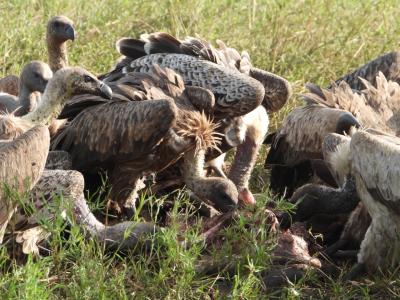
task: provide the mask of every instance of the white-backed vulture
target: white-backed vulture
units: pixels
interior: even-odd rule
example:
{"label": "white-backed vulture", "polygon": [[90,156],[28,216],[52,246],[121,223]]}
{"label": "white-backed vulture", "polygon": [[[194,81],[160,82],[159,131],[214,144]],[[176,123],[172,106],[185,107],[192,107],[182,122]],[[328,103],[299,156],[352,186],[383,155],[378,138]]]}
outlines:
{"label": "white-backed vulture", "polygon": [[[268,136],[266,141],[271,147],[266,159],[265,166],[272,167],[271,174],[271,181],[270,185],[271,189],[281,194],[291,195],[297,186],[301,186],[301,183],[307,183],[314,174],[313,163],[323,159],[322,146],[323,141],[326,135],[330,133],[348,133],[351,128],[360,126],[358,120],[350,113],[344,110],[328,107],[324,105],[314,104],[309,104],[303,107],[296,108],[285,118],[279,131]],[[324,170],[323,165],[320,166],[324,173],[330,173]],[[331,174],[322,174],[327,178]]]}
{"label": "white-backed vulture", "polygon": [[46,37],[46,41],[48,52],[49,65],[52,71],[55,72],[62,68],[68,67],[67,45],[66,42],[69,40],[74,41],[75,37],[75,31],[73,22],[69,18],[65,16],[55,16],[49,20],[47,26]]}
{"label": "white-backed vulture", "polygon": [[53,74],[49,67],[46,63],[38,61],[33,61],[25,65],[21,73],[19,81],[19,88],[18,97],[13,95],[0,93],[0,111],[9,113],[13,112],[17,116],[24,115],[34,110],[40,100],[40,97],[37,92],[43,93],[48,82]]}
{"label": "white-backed vulture", "polygon": [[[48,52],[48,60],[50,68],[54,72],[64,67],[68,66],[68,62],[66,41],[75,39],[75,31],[73,23],[70,19],[64,16],[56,16],[50,19],[47,25],[46,36],[46,41]],[[19,96],[20,77],[13,75],[9,75],[0,79],[0,91],[15,96]]]}
{"label": "white-backed vulture", "polygon": [[[68,170],[44,170],[40,179],[31,191],[29,195],[33,208],[28,215],[22,206],[16,214],[15,229],[18,233],[16,237],[17,243],[22,243],[22,251],[27,254],[40,252],[38,246],[43,240],[48,238],[49,234],[46,230],[46,226],[40,225],[47,223],[52,220],[58,215],[65,215],[68,222],[76,223],[84,233],[88,239],[92,239],[100,243],[104,243],[108,250],[122,250],[133,249],[140,242],[149,243],[148,237],[156,232],[157,228],[154,224],[148,223],[123,222],[110,226],[106,226],[97,220],[90,210],[84,196],[84,180],[82,174],[76,171]],[[58,197],[62,197],[63,201],[58,202],[54,199]]]}
{"label": "white-backed vulture", "polygon": [[29,129],[39,124],[48,126],[53,119],[57,118],[66,103],[72,96],[83,93],[89,93],[93,95],[99,95],[107,98],[111,98],[112,92],[110,88],[87,71],[79,67],[69,67],[58,70],[48,82],[40,103],[35,110],[21,117],[17,117],[7,114],[0,116],[0,139],[12,139]]}
{"label": "white-backed vulture", "polygon": [[49,149],[50,138],[49,133],[46,127],[39,125],[22,134],[17,138],[11,141],[3,141],[0,145],[0,182],[1,186],[0,191],[0,245],[2,242],[4,233],[8,223],[13,214],[18,203],[17,199],[12,199],[16,192],[20,194],[31,189],[39,179],[43,171]]}
{"label": "white-backed vulture", "polygon": [[353,134],[349,143],[351,147],[342,147],[340,151],[345,151],[346,153],[341,154],[349,163],[351,174],[355,177],[358,193],[362,202],[370,214],[372,221],[362,242],[360,251],[358,254],[358,264],[350,274],[350,277],[357,276],[362,269],[370,273],[380,270],[385,271],[391,268],[398,268],[400,261],[400,257],[398,252],[400,225],[400,205],[399,201],[400,195],[398,183],[400,179],[400,139],[396,137],[377,132],[371,133],[364,131],[358,131]]}
{"label": "white-backed vulture", "polygon": [[[198,144],[213,146],[215,141],[214,132],[215,125],[201,111],[206,111],[214,105],[214,98],[212,93],[203,88],[185,87],[181,77],[173,71],[156,66],[147,73],[128,73],[116,81],[109,83],[113,91],[113,100],[105,102],[100,98],[83,95],[71,100],[61,117],[67,117],[73,120],[58,135],[52,144],[53,149],[67,150],[72,156],[73,168],[82,171],[85,175],[96,174],[100,171],[107,171],[111,186],[110,200],[116,201],[126,214],[130,214],[134,208],[135,202],[136,186],[139,178],[147,172],[160,171],[181,158],[185,152],[198,147]],[[217,194],[214,185],[204,186],[203,197],[217,204],[219,196],[224,195],[224,199],[229,199],[229,206],[237,202],[237,195],[231,189],[231,183],[224,179],[225,189],[218,185],[221,189]]]}

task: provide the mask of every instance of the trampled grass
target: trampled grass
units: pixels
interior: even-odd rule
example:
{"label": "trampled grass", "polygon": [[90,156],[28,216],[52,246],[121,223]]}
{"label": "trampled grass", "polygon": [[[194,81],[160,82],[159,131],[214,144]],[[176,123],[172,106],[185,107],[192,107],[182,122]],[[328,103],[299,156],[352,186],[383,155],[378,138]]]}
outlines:
{"label": "trampled grass", "polygon": [[[258,0],[146,1],[113,0],[91,1],[75,0],[51,1],[0,0],[0,76],[13,73],[18,74],[24,64],[34,59],[46,60],[44,35],[46,22],[52,15],[63,14],[74,20],[78,33],[77,40],[69,45],[70,65],[80,65],[97,74],[107,71],[119,56],[114,47],[115,41],[122,36],[137,36],[143,32],[165,31],[180,37],[197,34],[211,41],[219,38],[229,45],[250,52],[254,65],[286,77],[293,85],[294,95],[286,107],[271,117],[271,130],[277,127],[282,119],[299,101],[295,94],[301,93],[305,82],[313,82],[324,85],[371,59],[385,52],[397,49],[400,30],[397,1],[264,1]],[[327,276],[321,282],[312,272],[303,280],[277,291],[269,289],[262,281],[262,272],[269,268],[273,243],[262,217],[259,228],[250,227],[252,220],[243,217],[225,231],[226,239],[230,242],[215,250],[208,250],[212,258],[232,260],[232,270],[225,270],[217,276],[198,276],[195,271],[197,261],[205,246],[197,240],[196,227],[181,237],[191,245],[185,248],[177,242],[182,206],[178,201],[172,215],[172,226],[159,235],[160,245],[144,255],[137,251],[127,255],[107,254],[91,240],[86,242],[76,226],[68,227],[69,239],[56,234],[51,243],[51,255],[38,259],[30,257],[24,265],[11,264],[4,249],[0,249],[0,299],[131,299],[212,299],[219,298],[252,299],[279,297],[287,299],[308,298],[398,298],[400,294],[400,282],[397,274],[383,278],[376,277],[359,284],[344,283],[340,277],[334,279]],[[260,192],[258,212],[269,198],[265,181],[268,175],[262,167],[265,150],[253,175],[253,190]],[[58,234],[65,225],[55,222],[52,229]]]}

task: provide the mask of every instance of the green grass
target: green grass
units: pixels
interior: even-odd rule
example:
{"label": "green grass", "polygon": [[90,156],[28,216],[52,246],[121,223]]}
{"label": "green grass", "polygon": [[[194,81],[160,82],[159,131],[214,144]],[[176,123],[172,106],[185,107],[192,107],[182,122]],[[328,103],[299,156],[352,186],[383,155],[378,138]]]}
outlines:
{"label": "green grass", "polygon": [[[255,65],[285,77],[293,84],[295,95],[284,109],[272,116],[271,130],[277,127],[282,119],[299,101],[296,95],[303,92],[304,83],[310,81],[325,85],[363,63],[385,52],[397,49],[400,30],[397,1],[250,1],[227,0],[181,1],[133,1],[129,0],[89,1],[76,0],[50,1],[0,0],[0,76],[19,73],[23,65],[33,59],[47,60],[44,39],[45,25],[50,16],[63,13],[74,20],[78,33],[76,41],[69,45],[70,65],[80,65],[97,74],[108,71],[119,55],[114,48],[115,41],[122,36],[137,36],[143,32],[166,31],[181,37],[198,34],[208,40],[221,39],[229,45],[249,52]],[[224,232],[227,241],[214,249],[208,249],[197,239],[198,227],[185,233],[182,238],[191,245],[186,249],[176,242],[180,233],[179,224],[188,217],[183,205],[176,202],[171,218],[171,226],[163,231],[155,248],[145,255],[137,251],[125,256],[104,253],[101,247],[92,242],[86,242],[76,226],[70,227],[70,238],[66,240],[56,234],[51,243],[51,255],[39,259],[30,257],[25,265],[11,264],[5,249],[0,249],[0,299],[132,299],[213,299],[217,298],[258,299],[270,296],[288,299],[307,298],[399,298],[400,284],[397,273],[391,277],[375,278],[355,285],[327,276],[325,281],[318,280],[312,272],[303,280],[277,291],[269,289],[262,283],[262,272],[270,267],[270,256],[274,240],[269,234],[262,215],[256,226],[251,218],[242,217]],[[217,259],[232,258],[233,271],[223,271],[217,276],[198,276],[195,271],[195,263],[204,253]],[[265,149],[253,175],[252,188],[260,193],[258,213],[269,198],[265,182],[268,176],[262,168]],[[52,230],[57,233],[65,226],[56,222]]]}

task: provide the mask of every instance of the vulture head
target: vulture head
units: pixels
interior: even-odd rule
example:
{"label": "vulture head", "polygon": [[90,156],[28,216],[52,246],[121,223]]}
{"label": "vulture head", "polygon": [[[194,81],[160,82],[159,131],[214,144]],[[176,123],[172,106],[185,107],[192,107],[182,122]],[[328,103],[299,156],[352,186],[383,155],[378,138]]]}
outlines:
{"label": "vulture head", "polygon": [[69,68],[64,68],[56,72],[52,81],[52,87],[56,86],[70,96],[73,96],[81,94],[86,94],[97,95],[108,99],[112,99],[112,92],[111,88],[98,79],[92,74],[84,69],[80,67],[67,67]]}
{"label": "vulture head", "polygon": [[75,37],[75,31],[73,22],[68,18],[65,16],[56,16],[51,19],[50,20],[47,25],[47,38],[53,41],[53,42],[62,43],[66,42],[66,41],[70,40],[74,41]]}
{"label": "vulture head", "polygon": [[[46,63],[39,61],[33,61],[24,66],[20,76],[20,86],[23,85],[31,92],[37,91],[43,93],[49,80],[53,77],[53,73],[50,68]],[[21,86],[20,89],[21,91]]]}

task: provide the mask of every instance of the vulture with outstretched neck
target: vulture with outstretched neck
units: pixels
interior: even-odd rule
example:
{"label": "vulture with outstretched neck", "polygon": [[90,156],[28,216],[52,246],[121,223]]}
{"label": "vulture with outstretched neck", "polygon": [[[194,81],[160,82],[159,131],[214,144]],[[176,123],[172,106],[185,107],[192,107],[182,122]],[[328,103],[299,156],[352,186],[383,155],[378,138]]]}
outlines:
{"label": "vulture with outstretched neck", "polygon": [[[287,101],[291,93],[290,85],[285,79],[274,74],[256,68],[251,65],[250,58],[247,52],[240,54],[237,50],[228,47],[221,41],[217,41],[219,48],[215,48],[208,42],[198,38],[187,37],[183,42],[168,34],[161,32],[143,35],[140,39],[124,38],[117,41],[117,50],[126,57],[121,60],[112,71],[104,76],[105,80],[111,80],[130,70],[145,72],[149,66],[156,63],[173,69],[183,77],[185,84],[205,87],[214,92],[216,99],[216,104],[213,116],[217,119],[221,119],[244,116],[246,128],[244,136],[238,147],[234,160],[232,169],[228,177],[234,181],[239,191],[239,198],[241,202],[249,204],[254,203],[254,198],[248,187],[248,182],[257,157],[260,145],[268,129],[268,116],[265,110],[272,112],[280,109]],[[257,80],[264,88],[264,96],[261,102],[265,109],[258,108],[254,113],[257,95],[242,83],[243,75],[240,80],[233,76],[241,73]],[[228,73],[230,84],[221,80],[217,72],[210,74],[208,67],[211,63],[233,71]],[[213,168],[224,177],[220,163]],[[203,67],[196,64],[200,60],[207,62]],[[226,152],[230,148],[226,142],[222,150]],[[247,80],[246,86],[252,82]],[[211,158],[215,158],[215,154],[212,154]],[[222,157],[218,160],[222,163]],[[209,154],[206,159],[210,159]]]}
{"label": "vulture with outstretched neck", "polygon": [[48,82],[40,103],[35,110],[21,117],[16,117],[9,114],[2,115],[0,118],[0,139],[12,139],[17,135],[39,124],[49,126],[53,119],[57,118],[60,113],[67,102],[72,96],[83,93],[88,93],[105,97],[111,98],[112,92],[110,88],[87,71],[79,67],[69,67],[58,70]]}
{"label": "vulture with outstretched neck", "polygon": [[[67,46],[66,41],[75,39],[75,31],[73,23],[70,19],[64,16],[56,16],[48,21],[46,32],[46,41],[48,52],[48,62],[51,69],[54,72],[64,67],[68,66]],[[15,96],[19,96],[20,77],[13,75],[8,75],[0,80],[0,91]]]}
{"label": "vulture with outstretched neck", "polygon": [[[202,148],[215,147],[214,124],[201,111],[211,111],[215,103],[214,96],[209,90],[196,87],[185,87],[182,78],[173,71],[156,66],[147,73],[129,73],[109,84],[113,91],[113,98],[110,102],[100,98],[83,95],[71,99],[61,116],[71,119],[70,123],[59,132],[52,143],[53,148],[67,151],[71,154],[74,168],[84,173],[87,178],[106,170],[111,185],[110,200],[115,201],[126,214],[131,214],[135,204],[137,184],[141,176],[153,171],[160,171],[178,160],[187,152],[197,148],[202,144]],[[216,187],[209,183],[202,184],[200,180],[192,187],[199,197],[218,204],[221,197],[229,207],[237,203],[237,195],[228,180],[217,178],[224,183],[217,186],[222,189],[216,193]],[[186,160],[195,162],[200,151],[188,153]]]}
{"label": "vulture with outstretched neck", "polygon": [[[158,229],[153,223],[129,222],[123,222],[106,226],[97,220],[88,206],[84,196],[84,178],[79,172],[71,170],[44,170],[40,179],[28,195],[34,209],[29,213],[22,207],[15,213],[15,224],[14,229],[18,232],[16,238],[16,242],[22,244],[22,251],[27,254],[32,253],[36,254],[39,253],[39,245],[48,238],[50,234],[42,224],[47,224],[58,216],[62,216],[68,222],[75,224],[82,230],[86,237],[99,243],[104,244],[107,250],[124,250],[133,249],[140,243],[150,243],[149,239]],[[64,201],[56,201],[57,197]]]}
{"label": "vulture with outstretched neck", "polygon": [[19,83],[19,97],[9,94],[0,93],[0,112],[13,113],[17,116],[22,116],[34,110],[40,100],[38,93],[43,93],[46,87],[47,83],[51,78],[53,74],[48,65],[45,63],[38,61],[32,61],[24,67],[21,73]]}

